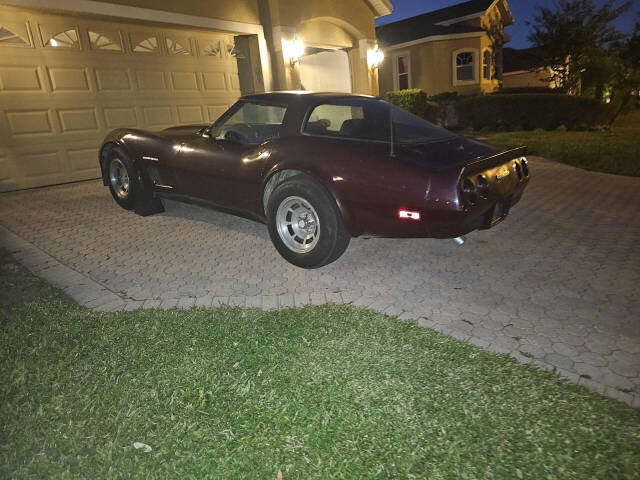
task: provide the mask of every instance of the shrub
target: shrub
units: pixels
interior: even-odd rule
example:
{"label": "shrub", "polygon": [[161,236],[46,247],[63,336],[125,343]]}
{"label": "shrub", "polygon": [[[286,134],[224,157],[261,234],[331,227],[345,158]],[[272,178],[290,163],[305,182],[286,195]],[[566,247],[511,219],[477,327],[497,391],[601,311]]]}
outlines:
{"label": "shrub", "polygon": [[458,128],[472,128],[476,130],[488,127],[494,130],[511,130],[517,126],[525,130],[531,130],[539,128],[547,130],[554,130],[563,125],[569,130],[586,129],[596,126],[608,124],[615,114],[615,108],[596,100],[581,97],[565,95],[531,94],[505,94],[470,97],[462,98],[456,102],[456,110],[458,118]]}
{"label": "shrub", "polygon": [[387,98],[389,102],[413,114],[433,123],[440,123],[442,115],[440,105],[429,101],[426,93],[419,89],[408,89],[392,92],[387,92]]}
{"label": "shrub", "polygon": [[456,100],[458,96],[458,92],[443,92],[429,97],[430,101],[439,103],[444,102],[448,102],[454,100]]}
{"label": "shrub", "polygon": [[566,94],[566,90],[559,88],[537,87],[514,87],[512,88],[504,88],[491,93],[491,95],[512,94],[549,94],[562,95]]}

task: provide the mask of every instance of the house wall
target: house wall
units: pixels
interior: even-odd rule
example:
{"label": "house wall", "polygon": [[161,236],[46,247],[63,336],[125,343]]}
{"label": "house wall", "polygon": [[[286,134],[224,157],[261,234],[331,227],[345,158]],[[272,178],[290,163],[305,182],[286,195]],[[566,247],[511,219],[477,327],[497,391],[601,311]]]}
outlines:
{"label": "house wall", "polygon": [[378,80],[376,72],[370,70],[367,64],[367,51],[375,46],[375,14],[365,0],[326,0],[320,1],[278,0],[265,0],[259,3],[261,22],[265,29],[265,35],[272,57],[272,66],[274,74],[274,89],[281,90],[301,89],[302,85],[300,77],[299,65],[292,65],[284,58],[282,42],[297,39],[310,46],[325,48],[346,48],[349,59],[353,93],[378,94]]}
{"label": "house wall", "polygon": [[177,13],[246,23],[260,24],[258,4],[258,0],[215,0],[215,2],[205,2],[197,0],[182,0],[178,1],[172,0],[95,0],[104,3],[119,4],[124,6],[146,8],[156,10],[160,10]]}
{"label": "house wall", "polygon": [[539,87],[554,88],[554,83],[548,80],[550,74],[545,68],[534,72],[530,71],[512,72],[504,74],[503,79],[503,88]]}
{"label": "house wall", "polygon": [[[482,76],[482,53],[485,48],[489,48],[491,43],[486,35],[475,37],[431,41],[406,47],[385,49],[385,59],[379,70],[380,93],[384,94],[394,90],[394,64],[396,57],[400,54],[408,53],[410,57],[410,87],[424,90],[429,95],[435,95],[441,93],[454,91],[462,95],[475,94],[483,92],[487,93],[493,91],[497,86],[497,80],[483,81]],[[454,53],[461,50],[471,50],[476,54],[475,73],[475,81],[471,83],[459,84],[454,84]]]}

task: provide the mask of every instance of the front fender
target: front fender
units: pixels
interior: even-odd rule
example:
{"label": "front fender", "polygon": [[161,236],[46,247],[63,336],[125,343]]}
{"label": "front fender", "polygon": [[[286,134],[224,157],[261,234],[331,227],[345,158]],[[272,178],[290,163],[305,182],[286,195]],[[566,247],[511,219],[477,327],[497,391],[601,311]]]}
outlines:
{"label": "front fender", "polygon": [[138,179],[141,183],[145,183],[143,179],[143,173],[137,161],[137,155],[135,145],[135,139],[139,137],[143,132],[126,129],[117,129],[108,133],[102,143],[99,153],[99,162],[101,170],[103,185],[108,186],[109,182],[106,162],[108,154],[113,148],[118,147],[125,151],[135,168]]}

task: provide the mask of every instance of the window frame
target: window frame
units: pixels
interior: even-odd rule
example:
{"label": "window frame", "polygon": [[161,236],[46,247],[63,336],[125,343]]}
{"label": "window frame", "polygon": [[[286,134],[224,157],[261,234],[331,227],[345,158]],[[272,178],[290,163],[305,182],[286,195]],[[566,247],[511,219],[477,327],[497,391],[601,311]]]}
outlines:
{"label": "window frame", "polygon": [[283,116],[282,123],[279,124],[281,127],[285,125],[287,116],[289,109],[289,105],[284,103],[272,102],[262,100],[240,99],[230,107],[217,119],[209,126],[212,128],[217,127],[219,122],[225,121],[239,111],[242,106],[247,103],[252,103],[258,105],[284,108],[285,112]]}
{"label": "window frame", "polygon": [[401,52],[397,52],[393,54],[393,79],[394,91],[399,91],[399,74],[400,76],[398,65],[399,58],[406,57],[407,72],[406,72],[408,83],[407,89],[412,89],[411,63],[411,51],[403,51]]}
{"label": "window frame", "polygon": [[[454,86],[469,85],[477,85],[481,82],[479,55],[479,49],[473,48],[462,48],[452,52],[452,83]],[[473,62],[472,69],[474,78],[471,80],[458,80],[458,69],[457,60],[459,55],[465,53],[471,53],[473,56]]]}

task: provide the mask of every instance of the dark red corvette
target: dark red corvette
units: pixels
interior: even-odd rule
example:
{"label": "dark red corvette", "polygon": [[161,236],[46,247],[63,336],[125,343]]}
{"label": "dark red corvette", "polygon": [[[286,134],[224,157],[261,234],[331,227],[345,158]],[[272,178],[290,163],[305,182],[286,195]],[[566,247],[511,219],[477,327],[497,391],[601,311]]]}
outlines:
{"label": "dark red corvette", "polygon": [[100,152],[100,162],[105,186],[109,186],[114,199],[123,207],[147,215],[163,211],[161,197],[201,203],[266,222],[274,245],[285,259],[299,267],[316,268],[336,260],[346,250],[351,237],[361,236],[454,238],[478,229],[487,229],[505,218],[513,205],[518,202],[529,180],[529,171],[524,147],[504,152],[484,144],[455,135],[373,97],[343,94],[295,92],[278,92],[244,96],[213,124],[175,127],[158,132],[124,129],[114,130],[106,138]]}

